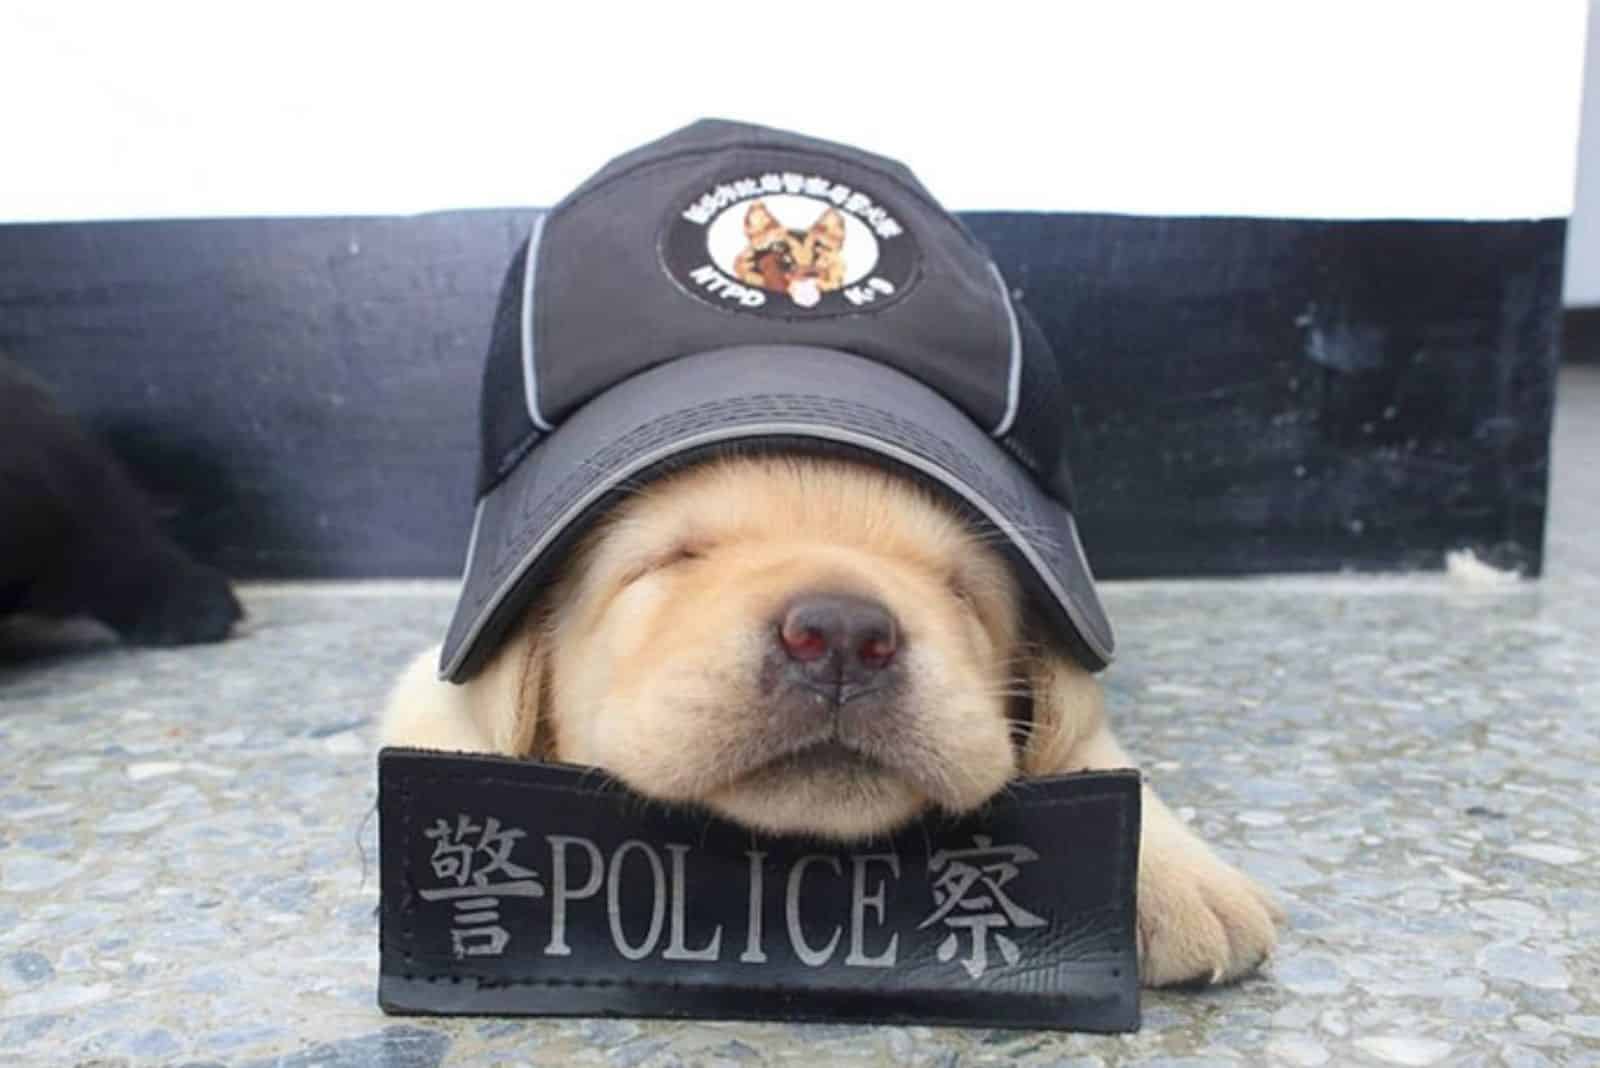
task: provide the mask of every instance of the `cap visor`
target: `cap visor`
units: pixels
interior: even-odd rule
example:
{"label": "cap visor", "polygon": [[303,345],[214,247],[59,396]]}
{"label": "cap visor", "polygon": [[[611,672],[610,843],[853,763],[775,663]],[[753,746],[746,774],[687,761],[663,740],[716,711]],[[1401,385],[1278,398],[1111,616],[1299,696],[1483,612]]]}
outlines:
{"label": "cap visor", "polygon": [[1085,666],[1095,670],[1110,662],[1115,641],[1069,511],[1043,491],[1027,471],[953,404],[921,382],[869,359],[826,349],[792,346],[728,348],[678,359],[636,376],[594,398],[537,445],[478,505],[459,599],[443,647],[439,675],[458,682],[472,676],[553,576],[567,550],[624,488],[733,443],[769,442],[786,447],[855,453],[945,490],[986,532],[991,529],[1035,600],[1053,617]]}

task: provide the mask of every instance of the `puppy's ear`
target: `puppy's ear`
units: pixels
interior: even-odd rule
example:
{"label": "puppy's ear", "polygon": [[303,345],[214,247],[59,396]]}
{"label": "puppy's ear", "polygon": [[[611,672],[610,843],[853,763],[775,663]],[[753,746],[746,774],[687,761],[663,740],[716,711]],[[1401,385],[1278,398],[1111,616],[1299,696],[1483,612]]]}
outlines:
{"label": "puppy's ear", "polygon": [[439,750],[493,753],[510,756],[547,756],[552,740],[542,726],[547,684],[548,645],[538,621],[531,618],[507,638],[489,662],[467,682],[458,685],[436,678],[439,650],[437,646],[417,657],[395,685],[385,710],[380,732],[381,744]]}
{"label": "puppy's ear", "polygon": [[842,247],[845,237],[845,223],[843,217],[837,209],[829,207],[811,226],[808,237],[812,239],[821,238],[834,250]]}
{"label": "puppy's ear", "polygon": [[1086,766],[1085,749],[1105,725],[1103,692],[1095,677],[1065,653],[1040,643],[1028,657],[1028,685],[1032,700],[1032,721],[1020,761],[1023,774],[1029,776],[1049,775],[1079,770]]}
{"label": "puppy's ear", "polygon": [[762,200],[757,200],[752,203],[746,212],[744,220],[744,229],[748,238],[753,238],[780,225]]}

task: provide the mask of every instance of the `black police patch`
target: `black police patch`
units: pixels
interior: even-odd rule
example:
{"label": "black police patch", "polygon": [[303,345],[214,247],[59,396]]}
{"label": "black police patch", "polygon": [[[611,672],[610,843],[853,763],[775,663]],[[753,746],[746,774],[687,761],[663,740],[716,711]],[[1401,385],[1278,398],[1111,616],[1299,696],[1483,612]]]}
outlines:
{"label": "black police patch", "polygon": [[919,248],[900,215],[873,190],[863,189],[810,172],[775,170],[740,174],[688,191],[678,202],[661,235],[660,256],[665,271],[687,293],[720,309],[782,319],[813,318],[869,313],[901,298],[917,282]]}
{"label": "black police patch", "polygon": [[389,1013],[578,1015],[893,1022],[1119,1031],[1138,1028],[1136,910],[1140,785],[1136,772],[1098,772],[1019,781],[979,812],[959,820],[930,816],[892,836],[852,845],[756,834],[695,809],[648,804],[592,769],[465,755],[386,749],[380,753],[381,921],[380,1005]]}

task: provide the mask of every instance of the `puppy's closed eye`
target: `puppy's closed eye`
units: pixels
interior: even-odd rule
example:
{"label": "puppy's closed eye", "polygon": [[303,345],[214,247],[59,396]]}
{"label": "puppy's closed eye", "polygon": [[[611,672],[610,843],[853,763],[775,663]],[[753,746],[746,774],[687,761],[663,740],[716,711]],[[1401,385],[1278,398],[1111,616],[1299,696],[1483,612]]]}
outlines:
{"label": "puppy's closed eye", "polygon": [[959,572],[953,572],[946,577],[946,588],[961,604],[969,608],[974,607],[977,600],[968,577]]}
{"label": "puppy's closed eye", "polygon": [[650,575],[687,563],[704,559],[711,547],[709,543],[700,541],[682,541],[673,543],[641,558],[626,574],[621,585],[630,585]]}

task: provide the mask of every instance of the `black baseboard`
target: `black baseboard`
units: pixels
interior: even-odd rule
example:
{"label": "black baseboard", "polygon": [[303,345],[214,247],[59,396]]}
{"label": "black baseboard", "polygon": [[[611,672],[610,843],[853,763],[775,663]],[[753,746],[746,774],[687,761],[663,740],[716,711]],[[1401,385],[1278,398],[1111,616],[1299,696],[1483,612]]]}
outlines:
{"label": "black baseboard", "polygon": [[[1055,343],[1073,394],[1071,447],[1085,542],[1103,577],[1437,567],[1446,550],[1469,545],[1499,563],[1537,572],[1541,564],[1549,431],[1555,382],[1564,222],[1341,222],[982,213],[965,216]],[[489,210],[399,218],[168,221],[0,226],[0,348],[52,383],[70,406],[112,442],[160,503],[179,539],[240,577],[456,575],[470,522],[478,379],[501,271],[534,213]]]}
{"label": "black baseboard", "polygon": [[1563,360],[1569,363],[1595,365],[1600,364],[1600,306],[1567,307],[1563,313],[1561,347]]}

